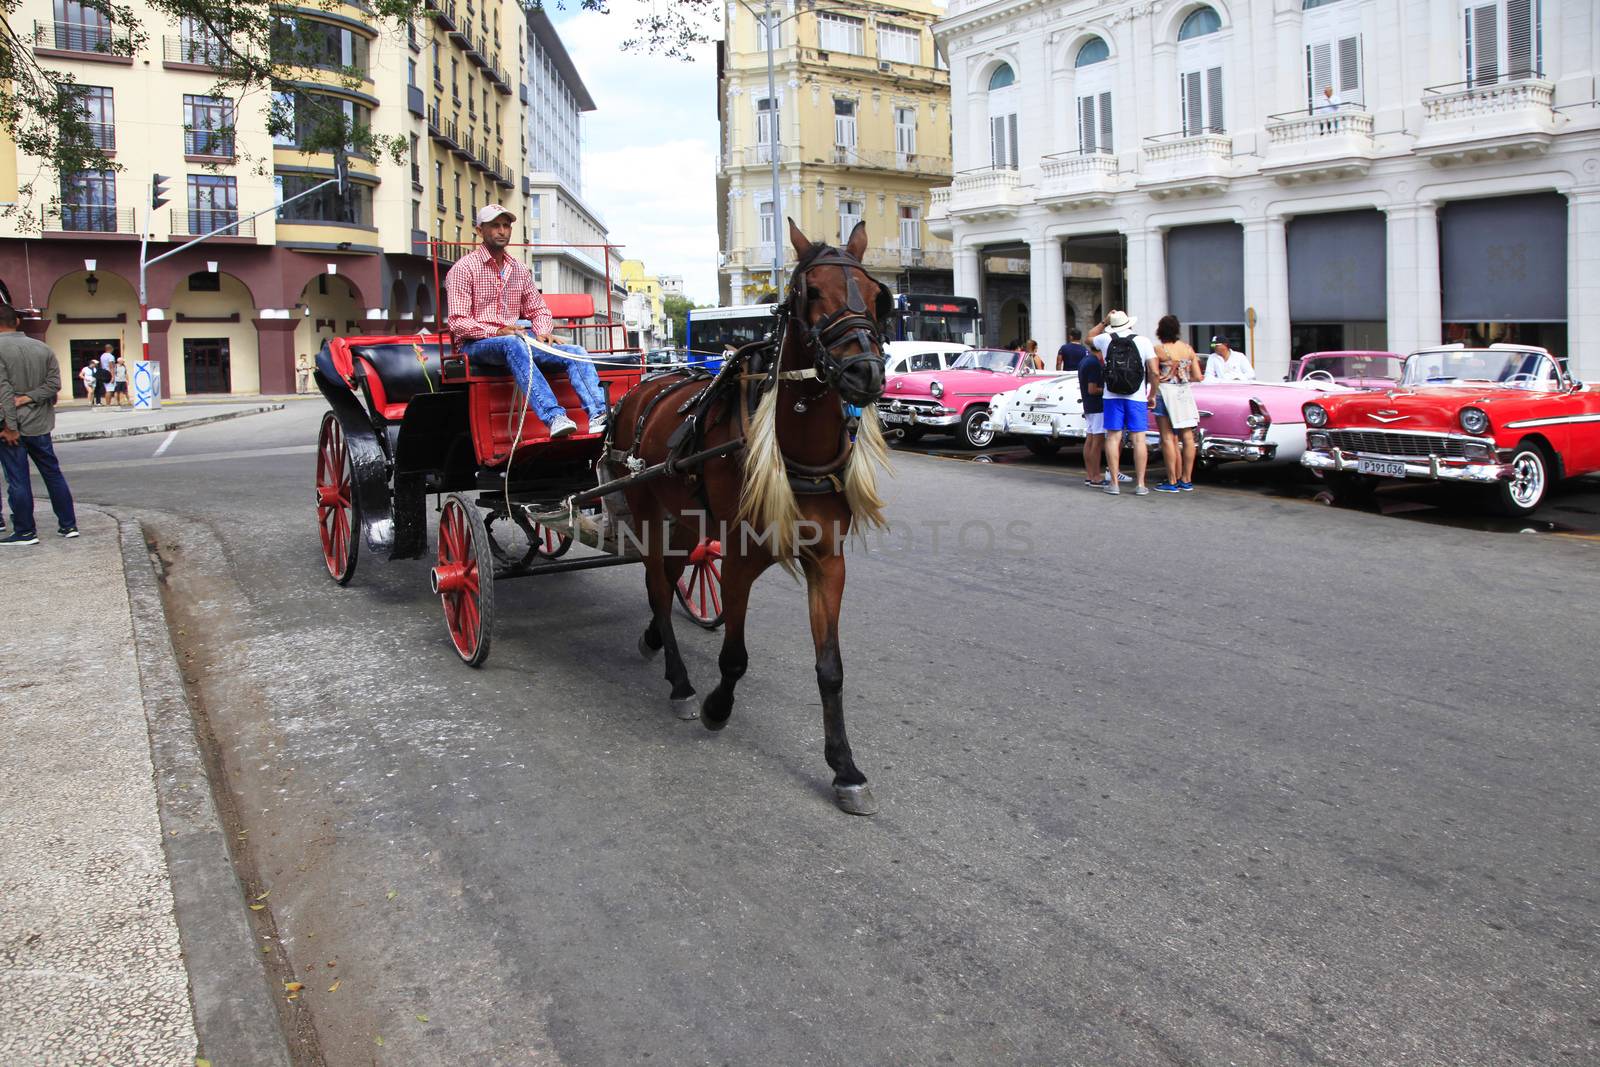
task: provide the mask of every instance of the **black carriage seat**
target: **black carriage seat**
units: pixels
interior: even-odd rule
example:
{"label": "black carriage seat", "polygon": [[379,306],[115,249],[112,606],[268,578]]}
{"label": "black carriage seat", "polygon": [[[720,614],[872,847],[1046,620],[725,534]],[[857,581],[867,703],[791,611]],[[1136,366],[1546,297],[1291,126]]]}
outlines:
{"label": "black carriage seat", "polygon": [[436,391],[441,383],[442,346],[437,343],[421,344],[424,360],[418,360],[415,344],[411,341],[398,338],[392,342],[355,344],[350,347],[352,362],[365,373],[374,411],[387,421],[400,422],[410,401],[418,394]]}

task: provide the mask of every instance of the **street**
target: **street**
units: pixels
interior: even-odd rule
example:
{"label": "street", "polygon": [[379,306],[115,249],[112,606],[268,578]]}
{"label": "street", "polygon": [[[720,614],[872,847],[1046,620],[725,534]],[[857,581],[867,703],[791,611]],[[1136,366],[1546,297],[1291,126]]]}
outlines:
{"label": "street", "polygon": [[[497,585],[493,656],[476,672],[456,660],[421,560],[390,563],[365,551],[349,588],[327,579],[313,517],[313,452],[322,403],[303,400],[283,410],[160,436],[62,443],[62,464],[79,499],[140,520],[161,558],[174,643],[227,794],[218,798],[274,980],[305,985],[281,1010],[302,1064],[1546,1064],[1600,1059],[1600,882],[1596,522],[1592,484],[1554,497],[1533,523],[1483,523],[1415,495],[1380,494],[1379,512],[1326,507],[1247,471],[1180,497],[1111,498],[1083,487],[1074,452],[1046,462],[1003,448],[974,463],[939,445],[900,451],[886,492],[895,529],[853,550],[841,624],[850,740],[883,810],[870,820],[844,816],[832,804],[803,588],[774,569],[755,587],[749,632],[751,665],[729,726],[718,735],[671,715],[660,667],[634,650],[648,616],[638,567],[565,574]],[[719,639],[679,619],[677,634],[701,694],[714,684]]]}

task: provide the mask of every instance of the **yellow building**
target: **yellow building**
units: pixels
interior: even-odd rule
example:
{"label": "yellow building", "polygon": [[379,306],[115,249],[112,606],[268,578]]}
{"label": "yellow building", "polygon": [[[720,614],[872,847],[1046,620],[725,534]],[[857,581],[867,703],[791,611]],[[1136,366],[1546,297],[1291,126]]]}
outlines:
{"label": "yellow building", "polygon": [[[131,7],[147,37],[134,49],[125,30],[76,0],[23,0],[11,18],[41,66],[75,76],[96,138],[118,169],[57,177],[7,142],[0,143],[0,185],[33,185],[26,216],[0,219],[0,274],[18,305],[38,310],[25,328],[54,347],[68,375],[108,344],[134,358],[139,353],[139,243],[148,231],[151,258],[222,225],[230,231],[149,268],[150,353],[163,367],[163,386],[170,395],[294,391],[296,356],[313,354],[329,336],[434,329],[438,304],[427,240],[471,241],[473,208],[498,201],[526,220],[525,61],[529,33],[523,8],[512,0],[435,0],[415,24],[395,30],[358,3],[330,2],[280,9],[298,30],[296,57],[313,61],[297,68],[280,98],[296,117],[295,128],[273,138],[259,93],[246,105],[214,93],[222,44],[195,25],[175,23],[140,0]],[[331,187],[255,219],[249,217],[334,175],[332,157],[300,150],[300,116],[330,101],[352,119],[408,146],[399,162],[384,153],[351,157],[352,195],[342,201]],[[153,174],[167,175],[170,205],[150,210]]]}
{"label": "yellow building", "polygon": [[[892,0],[856,10],[845,4],[819,9],[790,2],[772,5],[775,101],[768,87],[768,36],[764,4],[730,3],[718,68],[721,147],[717,184],[720,254],[719,293],[722,303],[750,303],[770,293],[775,252],[781,256],[784,276],[794,264],[783,218],[792,216],[809,237],[840,243],[858,221],[866,221],[869,239],[868,269],[899,292],[951,292],[951,247],[928,231],[926,221],[932,187],[947,185],[950,172],[949,76],[936,57],[930,25],[942,11],[923,0]],[[774,200],[772,136],[776,122],[778,181]]]}

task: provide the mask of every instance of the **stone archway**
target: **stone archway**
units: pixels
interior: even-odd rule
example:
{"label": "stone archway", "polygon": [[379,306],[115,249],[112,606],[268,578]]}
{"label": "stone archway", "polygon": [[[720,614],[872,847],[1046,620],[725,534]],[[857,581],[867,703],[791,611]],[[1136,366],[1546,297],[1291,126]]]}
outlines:
{"label": "stone archway", "polygon": [[[130,363],[141,356],[141,342],[137,294],[132,284],[118,273],[100,269],[95,271],[79,270],[63,275],[51,286],[45,308],[48,323],[46,342],[56,354],[61,368],[63,392],[75,398],[88,396],[76,375],[85,364],[98,362],[98,354],[108,348]],[[95,291],[91,296],[88,290],[92,272]]]}
{"label": "stone archway", "polygon": [[302,289],[296,308],[299,318],[295,331],[294,346],[296,354],[315,354],[326,341],[334,337],[363,334],[366,328],[361,293],[354,283],[341,275],[322,273],[310,278]]}
{"label": "stone archway", "polygon": [[174,287],[168,310],[166,382],[172,395],[255,393],[261,392],[261,369],[258,333],[255,327],[252,295],[244,280],[228,272],[210,273],[202,270],[191,274]]}

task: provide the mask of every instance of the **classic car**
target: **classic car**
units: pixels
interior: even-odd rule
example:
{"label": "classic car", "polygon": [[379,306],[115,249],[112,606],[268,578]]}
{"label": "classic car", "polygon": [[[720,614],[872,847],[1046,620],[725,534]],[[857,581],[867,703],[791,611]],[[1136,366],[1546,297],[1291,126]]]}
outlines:
{"label": "classic car", "polygon": [[1402,382],[1390,390],[1320,398],[1303,407],[1308,434],[1302,464],[1328,478],[1336,496],[1354,497],[1368,493],[1387,478],[1443,481],[1486,487],[1499,511],[1523,517],[1539,507],[1553,481],[1600,470],[1600,391],[1578,382],[1543,348],[1498,343],[1483,349],[1452,345],[1418,351],[1407,358]]}
{"label": "classic car", "polygon": [[932,341],[890,341],[883,346],[887,375],[893,375],[926,370],[944,370],[950,367],[961,354],[971,350],[971,346],[954,342]]}
{"label": "classic car", "polygon": [[1305,446],[1305,428],[1302,407],[1311,396],[1349,392],[1350,387],[1312,377],[1293,382],[1201,382],[1191,386],[1200,416],[1200,462],[1209,467],[1237,459],[1265,465],[1298,463]]}
{"label": "classic car", "polygon": [[1297,381],[1325,381],[1360,389],[1386,389],[1400,381],[1404,357],[1395,352],[1346,350],[1308,353],[1301,358],[1296,376]]}
{"label": "classic car", "polygon": [[[1040,456],[1054,455],[1065,445],[1082,443],[1087,433],[1077,373],[1073,371],[1047,377],[1035,375],[1031,382],[993,397],[990,407],[989,428],[992,434],[1020,438],[1029,450]],[[1152,431],[1146,437],[1151,448],[1159,445],[1159,435]]]}
{"label": "classic car", "polygon": [[1020,353],[999,349],[975,349],[961,355],[947,370],[915,372],[890,376],[883,395],[876,408],[891,439],[914,441],[926,433],[953,433],[971,447],[980,448],[990,443],[995,435],[989,427],[990,402],[994,396],[1031,381],[1060,376],[1054,372],[1019,372]]}

